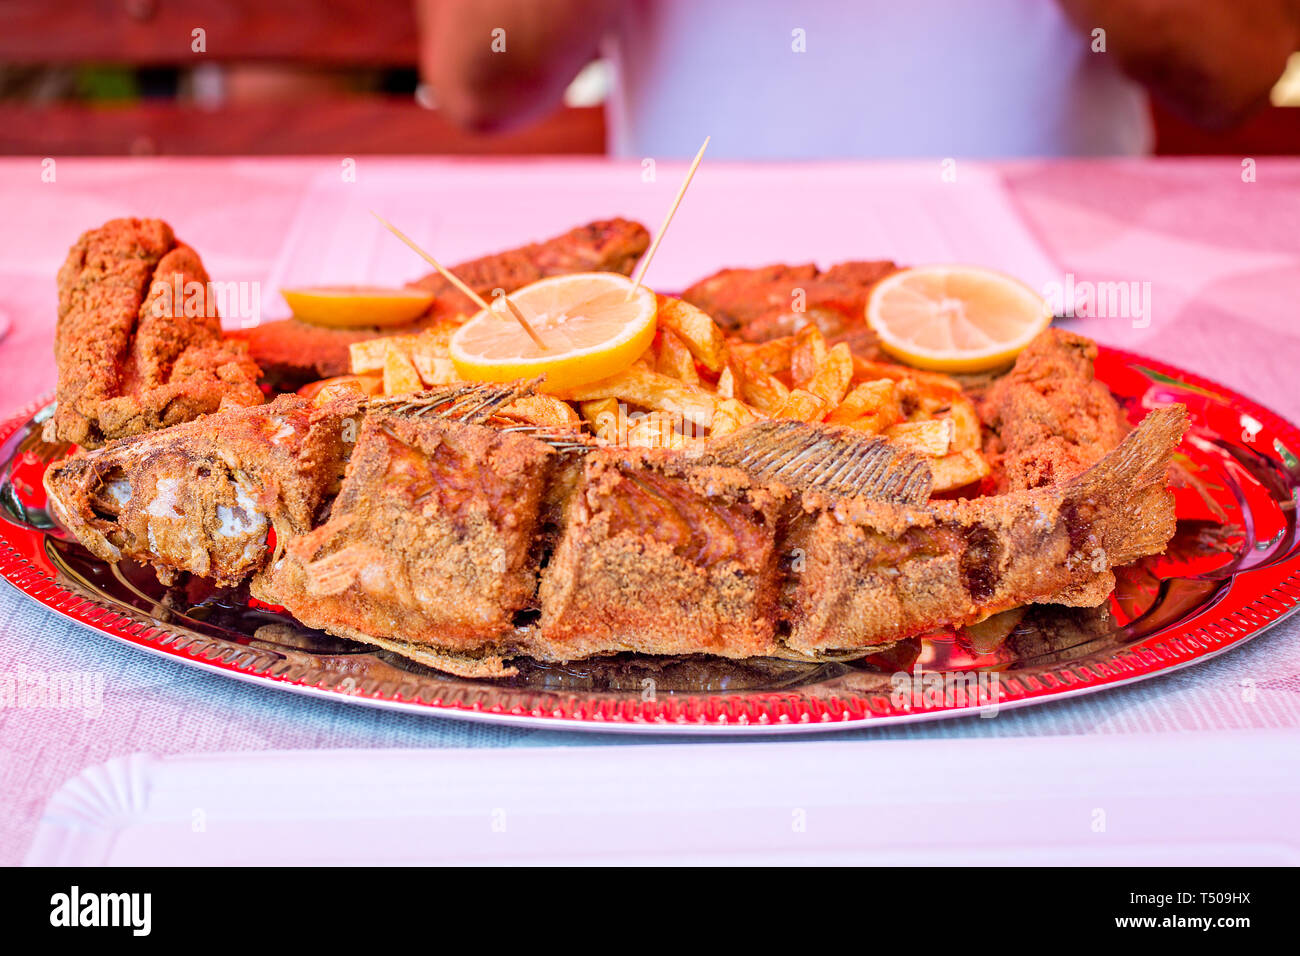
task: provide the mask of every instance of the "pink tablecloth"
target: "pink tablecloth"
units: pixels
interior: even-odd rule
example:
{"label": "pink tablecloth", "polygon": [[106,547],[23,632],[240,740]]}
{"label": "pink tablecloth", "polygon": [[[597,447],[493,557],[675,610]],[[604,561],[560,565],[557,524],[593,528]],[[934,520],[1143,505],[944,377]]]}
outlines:
{"label": "pink tablecloth", "polygon": [[[1300,160],[1259,160],[1253,181],[1244,181],[1239,158],[1218,161],[1025,163],[960,169],[958,174],[1009,197],[1023,224],[1015,233],[981,214],[986,196],[973,196],[957,235],[924,245],[924,228],[904,229],[888,200],[941,173],[937,164],[702,168],[653,272],[651,284],[671,289],[724,265],[897,256],[917,260],[948,255],[1050,268],[1061,280],[1150,282],[1150,320],[1077,319],[1079,331],[1218,379],[1294,420],[1300,417],[1295,371],[1300,357],[1300,240]],[[70,243],[84,229],[117,215],[161,215],[199,249],[215,278],[266,282],[409,278],[423,270],[399,248],[377,246],[364,216],[366,193],[351,193],[334,160],[145,162],[58,160],[52,183],[40,158],[0,160],[0,310],[13,326],[0,343],[0,408],[11,410],[53,387],[54,275]],[[0,708],[0,864],[20,860],[42,804],[62,782],[87,766],[117,755],[242,749],[425,746],[501,746],[597,742],[594,738],[418,719],[292,697],[203,674],[110,644],[49,614],[10,589],[0,589],[0,676],[22,670],[97,672],[106,678],[102,713]],[[625,213],[656,224],[680,174],[662,167],[656,183],[644,183],[641,166],[577,162],[453,164],[361,159],[357,180],[390,187],[384,210],[452,261],[550,234],[586,219]],[[1193,669],[1093,697],[973,720],[864,732],[864,736],[1011,736],[1300,726],[1300,628],[1290,621],[1259,641]]]}

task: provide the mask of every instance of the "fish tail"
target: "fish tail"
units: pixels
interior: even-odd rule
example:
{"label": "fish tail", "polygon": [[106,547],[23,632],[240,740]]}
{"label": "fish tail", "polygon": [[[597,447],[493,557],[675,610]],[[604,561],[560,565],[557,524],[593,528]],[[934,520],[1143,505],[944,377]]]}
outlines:
{"label": "fish tail", "polygon": [[1068,482],[1064,489],[1063,508],[1073,539],[1074,529],[1087,527],[1093,539],[1090,546],[1102,548],[1107,567],[1119,566],[1163,550],[1175,531],[1173,496],[1168,487],[1167,472],[1189,421],[1185,405],[1175,404],[1151,411],[1127,437],[1092,468]]}

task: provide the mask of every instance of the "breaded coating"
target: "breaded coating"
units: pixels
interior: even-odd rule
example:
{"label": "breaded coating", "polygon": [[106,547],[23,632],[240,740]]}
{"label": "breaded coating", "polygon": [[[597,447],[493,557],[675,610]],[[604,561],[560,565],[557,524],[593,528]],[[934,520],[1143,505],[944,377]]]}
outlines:
{"label": "breaded coating", "polygon": [[[470,677],[508,676],[512,657],[561,662],[625,652],[663,655],[704,654],[731,658],[846,659],[878,652],[901,640],[1043,599],[1086,605],[1100,603],[1113,587],[1112,568],[1163,549],[1174,529],[1173,501],[1164,476],[1187,419],[1181,405],[1154,411],[1122,444],[1091,469],[1063,484],[988,498],[918,504],[838,495],[756,479],[742,470],[666,450],[606,448],[586,453],[577,478],[527,469],[524,462],[549,453],[504,454],[512,442],[527,450],[530,438],[458,422],[392,420],[384,429],[370,425],[329,522],[287,546],[285,559],[254,583],[257,596],[283,605],[304,622],[343,637],[373,643],[442,670]],[[566,500],[559,537],[546,560],[541,515],[558,488]],[[541,566],[535,601],[530,591]]]}
{"label": "breaded coating", "polygon": [[997,477],[996,491],[1043,487],[1064,481],[1088,469],[1119,444],[1130,429],[1121,409],[1106,385],[1094,379],[1093,365],[1098,349],[1091,340],[1064,330],[1050,328],[1034,339],[1021,353],[1011,371],[991,385],[979,406],[986,428],[985,452]]}
{"label": "breaded coating", "polygon": [[788,491],[755,485],[737,468],[691,465],[674,453],[654,450],[605,449],[588,456],[582,482],[570,497],[560,540],[544,572],[540,590],[541,636],[528,645],[530,655],[544,659],[568,660],[623,651],[659,654],[705,653],[734,658],[777,654],[778,518]]}
{"label": "breaded coating", "polygon": [[340,480],[348,447],[348,421],[355,430],[360,403],[342,399],[319,408],[292,394],[260,407],[230,410],[162,431],[116,441],[49,467],[43,480],[54,514],[92,553],[111,563],[128,557],[153,563],[160,580],[170,584],[182,571],[212,579],[223,586],[237,583],[262,564],[268,555],[268,531],[274,527],[278,541],[310,530],[324,497]]}
{"label": "breaded coating", "polygon": [[313,531],[287,541],[284,557],[254,582],[254,594],[285,607],[305,624],[372,643],[401,642],[418,656],[419,649],[480,662],[511,637],[515,614],[533,604],[537,573],[534,541],[556,452],[538,440],[486,426],[372,411],[366,420],[329,519]]}
{"label": "breaded coating", "polygon": [[875,644],[983,619],[992,613],[1042,600],[1089,607],[1101,603],[1114,588],[1113,568],[1163,550],[1175,530],[1174,499],[1167,487],[1166,471],[1187,423],[1186,408],[1177,405],[1155,410],[1119,446],[1089,470],[1059,485],[970,500],[934,501],[920,508],[862,499],[833,501],[818,494],[804,496],[805,516],[793,527],[788,541],[804,558],[803,572],[791,574],[789,647],[797,652],[822,653]]}
{"label": "breaded coating", "polygon": [[55,347],[58,369],[57,410],[47,425],[47,438],[95,448],[104,442],[174,425],[223,408],[260,404],[265,398],[256,384],[260,374],[244,346],[223,340],[214,303],[209,301],[208,276],[196,252],[176,239],[167,223],[150,219],[118,219],[83,234],[71,250],[57,277],[59,305]]}
{"label": "breaded coating", "polygon": [[[649,244],[649,233],[639,222],[618,218],[588,223],[548,240],[461,263],[451,271],[486,300],[498,289],[508,293],[546,277],[586,272],[614,272],[629,275]],[[477,312],[479,307],[451,285],[442,274],[435,271],[409,285],[435,293],[436,297],[429,318],[444,318]]]}
{"label": "breaded coating", "polygon": [[[460,315],[473,315],[479,308],[435,271],[410,285],[433,292],[436,297],[427,314],[415,323],[401,327],[327,328],[293,319],[275,321],[231,334],[248,342],[254,360],[276,384],[296,385],[307,381],[347,374],[350,370],[350,344],[378,337],[409,333]],[[545,277],[591,271],[610,271],[628,275],[648,245],[649,235],[642,225],[623,218],[588,223],[548,240],[455,265],[451,270],[484,299],[491,300],[498,289],[508,293]]]}

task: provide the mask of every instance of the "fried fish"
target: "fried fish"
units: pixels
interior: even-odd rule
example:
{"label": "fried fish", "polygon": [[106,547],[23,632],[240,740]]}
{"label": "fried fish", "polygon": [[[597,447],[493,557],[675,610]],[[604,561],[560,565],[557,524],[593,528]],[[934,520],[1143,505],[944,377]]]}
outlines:
{"label": "fried fish", "polygon": [[809,322],[816,325],[831,344],[843,341],[849,343],[854,352],[864,357],[875,357],[877,339],[864,320],[866,300],[875,284],[899,268],[894,262],[881,260],[845,262],[823,271],[811,264],[795,266],[777,265],[749,269],[727,268],[690,286],[681,297],[711,315],[727,332],[749,342],[761,342],[793,334]]}
{"label": "fried fish", "polygon": [[1121,409],[1106,385],[1094,378],[1097,344],[1082,336],[1059,329],[1049,329],[1038,336],[1020,353],[1013,368],[989,387],[978,406],[985,428],[984,450],[997,477],[993,489],[999,492],[1063,482],[1094,464],[1119,443],[1130,429]]}
{"label": "fried fish", "polygon": [[[1118,447],[1087,471],[1062,484],[971,500],[923,502],[910,481],[911,463],[898,461],[855,489],[836,479],[864,461],[861,447],[829,452],[819,477],[800,480],[801,448],[836,444],[818,425],[782,425],[787,457],[754,455],[747,471],[732,442],[718,442],[719,450],[564,448],[571,461],[541,440],[501,431],[491,421],[409,420],[390,411],[368,417],[336,506],[324,526],[287,546],[283,558],[254,583],[259,597],[286,607],[296,618],[339,635],[376,644],[464,676],[502,676],[515,656],[561,662],[620,652],[818,659],[860,657],[941,625],[973,622],[1004,609],[1048,598],[1083,605],[1100,603],[1114,586],[1110,568],[1160,550],[1173,532],[1173,506],[1164,475],[1186,421],[1181,405],[1155,411]],[[546,534],[548,503],[560,501],[558,532]]]}
{"label": "fried fish", "polygon": [[[263,408],[231,411],[76,457],[46,474],[58,518],[101,558],[144,557],[168,578],[183,570],[231,583],[252,574],[252,592],[311,626],[388,649],[444,671],[474,677],[508,676],[512,657],[561,662],[623,652],[824,660],[866,656],[937,627],[974,623],[1000,611],[1042,601],[1095,607],[1114,589],[1113,568],[1162,550],[1175,530],[1166,473],[1187,421],[1182,405],[1154,410],[1118,444],[1120,425],[1092,431],[1068,420],[1068,395],[1090,390],[1091,355],[1067,334],[1049,333],[1023,356],[1018,375],[987,397],[1003,454],[1028,462],[1033,448],[1055,457],[1051,481],[1027,465],[1006,494],[959,500],[931,500],[928,465],[878,439],[826,425],[771,420],[678,449],[604,446],[573,431],[520,424],[507,413],[536,383],[452,386],[410,397],[338,399],[319,408],[291,396]],[[327,503],[347,453],[347,423],[360,428],[336,497]],[[1113,411],[1100,394],[1089,394],[1093,415]],[[1040,378],[1047,367],[1059,370],[1050,388]],[[275,554],[267,544],[267,526],[275,527]]]}
{"label": "fried fish", "polygon": [[55,349],[58,369],[57,409],[47,425],[47,437],[88,447],[184,422],[219,409],[260,404],[265,399],[257,384],[260,373],[243,345],[224,340],[207,273],[194,250],[177,240],[167,223],[154,219],[118,219],[83,234],[71,250],[57,277],[59,302]]}
{"label": "fried fish", "polygon": [[[436,294],[428,313],[414,324],[399,327],[328,328],[293,319],[271,322],[231,334],[246,341],[257,363],[276,384],[295,387],[307,381],[343,375],[350,371],[350,347],[353,343],[384,336],[409,333],[461,314],[469,315],[477,311],[477,306],[436,272],[410,284]],[[641,224],[623,219],[592,222],[545,241],[473,260],[453,267],[452,271],[479,295],[490,300],[499,289],[508,294],[544,277],[590,271],[612,271],[628,275],[648,245],[649,235]]]}
{"label": "fried fish", "polygon": [[793,577],[789,600],[790,633],[786,643],[791,650],[815,653],[839,648],[845,628],[864,643],[887,641],[945,626],[973,623],[999,611],[1041,601],[1083,606],[1099,605],[1115,587],[1112,569],[1163,549],[1175,531],[1173,496],[1166,486],[1166,473],[1186,425],[1186,408],[1178,404],[1152,411],[1124,441],[1088,470],[1060,484],[973,499],[934,501],[918,508],[858,499],[832,501],[819,494],[804,497],[804,513],[789,539],[805,558],[805,572]]}
{"label": "fried fish", "polygon": [[[543,442],[523,434],[436,417],[421,418],[388,410],[368,414],[349,465],[347,478],[326,522],[309,533],[288,539],[284,555],[252,583],[255,596],[288,608],[299,621],[341,636],[386,646],[401,643],[415,659],[448,669],[458,654],[484,658],[483,649],[495,647],[514,628],[514,615],[531,605],[538,576],[533,540],[540,524],[547,485],[556,463],[556,452]],[[489,662],[487,673],[502,671]]]}
{"label": "fried fish", "polygon": [[354,441],[359,403],[343,398],[319,408],[296,396],[286,395],[265,406],[232,410],[157,432],[116,441],[49,467],[43,480],[53,514],[95,555],[110,563],[131,557],[153,565],[161,582],[172,583],[181,571],[209,578],[221,585],[234,585],[263,564],[268,555],[268,532],[274,529],[278,542],[311,531],[319,506],[341,478],[350,436]]}

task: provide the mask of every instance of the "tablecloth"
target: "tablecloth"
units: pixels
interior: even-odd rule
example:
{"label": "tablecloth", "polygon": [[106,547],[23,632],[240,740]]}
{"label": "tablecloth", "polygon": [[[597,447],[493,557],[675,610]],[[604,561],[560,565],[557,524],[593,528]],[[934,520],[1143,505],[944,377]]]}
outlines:
{"label": "tablecloth", "polygon": [[[1081,161],[962,165],[955,174],[997,179],[1062,280],[1149,282],[1150,322],[1081,317],[1069,323],[1087,335],[1200,372],[1296,420],[1300,406],[1295,384],[1300,353],[1300,160],[1234,157],[1215,160]],[[199,672],[98,638],[0,587],[0,671],[93,672],[105,675],[102,712],[0,707],[0,865],[21,860],[42,805],[60,784],[87,766],[124,754],[291,748],[586,746],[607,743],[653,747],[655,739],[506,728],[437,718],[426,719],[282,694]],[[346,160],[76,160],[0,159],[0,310],[13,326],[0,343],[0,409],[12,411],[53,386],[54,275],[75,235],[115,215],[160,215],[199,248],[211,273],[225,280],[282,281],[304,267],[284,257],[285,235],[316,228],[328,182],[347,189]],[[851,196],[884,196],[908,179],[952,175],[936,161],[910,164],[704,168],[684,205],[650,283],[671,289],[725,265],[759,265],[754,256],[799,261],[893,256],[899,251],[879,246],[881,224],[859,220]],[[469,163],[360,158],[353,167],[356,177],[430,184],[428,195],[411,195],[404,221],[421,220],[438,253],[453,261],[545,235],[521,226],[553,221],[555,232],[599,215],[634,214],[655,225],[681,173],[665,163],[656,182],[646,183],[644,164],[561,161]],[[1242,648],[1196,667],[1101,694],[980,718],[850,732],[855,736],[892,738],[1111,734],[1300,726],[1300,623],[1292,619]],[[452,168],[500,185],[509,200],[495,205],[435,187]],[[347,258],[346,237],[312,235],[336,270]],[[394,279],[421,274],[420,265],[397,255]],[[729,198],[710,202],[709,180]],[[846,198],[811,185],[833,182]],[[747,238],[764,229],[764,243]]]}

